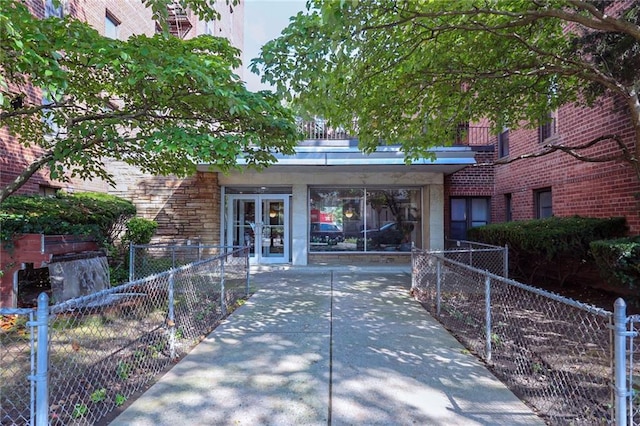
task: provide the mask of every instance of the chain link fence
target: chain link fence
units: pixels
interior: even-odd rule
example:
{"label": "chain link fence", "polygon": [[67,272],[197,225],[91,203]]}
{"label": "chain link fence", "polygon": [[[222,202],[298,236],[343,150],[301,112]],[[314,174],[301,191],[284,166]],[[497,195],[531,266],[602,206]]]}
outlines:
{"label": "chain link fence", "polygon": [[459,240],[445,240],[445,250],[441,252],[444,257],[464,264],[469,266],[488,271],[494,274],[507,278],[509,270],[508,264],[509,260],[508,255],[508,246],[500,247],[471,241]]}
{"label": "chain link fence", "polygon": [[[34,325],[35,313],[33,309],[3,309],[0,312],[0,425],[29,424],[31,414],[34,410],[35,388],[34,383],[29,381],[29,378],[35,375],[35,354],[34,350],[36,342],[35,329]],[[17,382],[17,386],[7,386],[13,382]]]}
{"label": "chain link fence", "polygon": [[[248,251],[244,248],[236,248],[231,251],[155,274],[103,291],[48,307],[48,301],[44,293],[45,321],[49,334],[41,339],[39,326],[38,339],[33,338],[26,325],[15,325],[1,335],[0,366],[2,377],[0,392],[2,403],[2,425],[25,424],[36,424],[91,425],[102,419],[148,385],[157,375],[170,367],[208,334],[231,311],[237,307],[248,294],[249,276]],[[33,365],[34,349],[39,357],[43,352],[49,354],[44,373],[40,370],[35,375]],[[34,412],[34,392],[30,388],[30,379],[35,378],[36,395]],[[21,316],[11,315],[16,323],[25,324]],[[49,337],[45,351],[37,351]],[[40,395],[41,386],[47,386],[47,394]],[[0,314],[8,316],[12,313],[0,309]],[[43,414],[39,409],[44,404]]]}
{"label": "chain link fence", "polygon": [[129,281],[142,278],[156,273],[191,263],[229,253],[233,251],[234,247],[229,246],[207,245],[199,243],[194,244],[189,241],[182,244],[166,244],[130,245],[129,262]]}
{"label": "chain link fence", "polygon": [[475,262],[473,267],[450,258],[449,253],[431,253],[414,249],[412,293],[438,320],[472,352],[488,363],[493,371],[513,392],[530,405],[552,425],[590,425],[611,423],[613,415],[612,374],[612,313],[495,275]]}

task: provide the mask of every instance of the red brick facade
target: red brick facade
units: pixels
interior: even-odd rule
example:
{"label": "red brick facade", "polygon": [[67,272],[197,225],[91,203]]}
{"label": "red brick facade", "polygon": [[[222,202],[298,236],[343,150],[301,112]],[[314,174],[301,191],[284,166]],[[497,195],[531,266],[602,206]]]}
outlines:
{"label": "red brick facade", "polygon": [[[497,164],[493,171],[493,180],[480,178],[491,175],[491,169],[484,167],[469,167],[446,178],[446,214],[448,228],[450,197],[491,195],[491,222],[501,222],[507,219],[507,196],[511,201],[511,220],[531,219],[537,217],[536,200],[536,190],[551,189],[553,215],[558,216],[578,215],[596,217],[625,216],[629,225],[631,234],[640,234],[640,209],[635,194],[640,193],[640,183],[628,163],[617,161],[597,163],[579,161],[565,153],[556,152],[542,157],[518,160],[507,164]],[[557,111],[556,134],[540,144],[537,130],[511,130],[509,136],[509,155],[505,159],[512,159],[524,154],[540,152],[546,144],[553,143],[568,146],[582,145],[605,134],[618,134],[630,147],[633,140],[633,130],[622,106],[616,104],[613,99],[604,99],[592,108],[573,105],[566,105]],[[605,155],[619,152],[618,146],[612,141],[598,143],[583,155]],[[489,155],[484,153],[476,157],[479,163],[484,163]],[[497,158],[497,145],[493,144],[493,152]]]}

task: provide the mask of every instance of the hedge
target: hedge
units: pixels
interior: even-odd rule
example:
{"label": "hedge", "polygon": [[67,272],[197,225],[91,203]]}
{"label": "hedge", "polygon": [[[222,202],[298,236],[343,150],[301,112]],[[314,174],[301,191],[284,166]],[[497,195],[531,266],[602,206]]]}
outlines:
{"label": "hedge", "polygon": [[543,219],[492,224],[468,230],[469,239],[499,246],[509,245],[510,270],[515,277],[534,285],[550,280],[561,285],[572,282],[580,282],[580,276],[585,276],[591,273],[598,278],[598,272],[592,259],[589,246],[592,241],[623,237],[627,231],[625,219],[621,217],[604,219],[575,216],[573,217],[555,217]]}
{"label": "hedge", "polygon": [[15,235],[27,233],[39,233],[47,235],[92,235],[101,243],[111,243],[124,228],[127,221],[136,214],[136,208],[132,202],[111,195],[99,193],[85,193],[67,194],[59,192],[55,197],[45,197],[33,195],[12,195],[0,204],[0,241],[10,244]]}
{"label": "hedge", "polygon": [[591,251],[602,276],[607,281],[620,287],[630,289],[636,289],[640,288],[640,236],[619,239],[593,241],[590,245]]}

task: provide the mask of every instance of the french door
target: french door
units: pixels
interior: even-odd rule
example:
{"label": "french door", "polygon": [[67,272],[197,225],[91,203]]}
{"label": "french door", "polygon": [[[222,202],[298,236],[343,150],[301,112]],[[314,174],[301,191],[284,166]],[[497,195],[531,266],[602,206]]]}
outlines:
{"label": "french door", "polygon": [[227,196],[226,232],[227,244],[236,246],[241,245],[250,245],[250,262],[254,264],[281,263],[288,263],[290,258],[289,215],[289,194],[231,194]]}

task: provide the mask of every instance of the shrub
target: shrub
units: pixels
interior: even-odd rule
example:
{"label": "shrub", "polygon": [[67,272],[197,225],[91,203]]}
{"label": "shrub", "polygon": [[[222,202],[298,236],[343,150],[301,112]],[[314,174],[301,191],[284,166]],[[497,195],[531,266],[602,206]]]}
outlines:
{"label": "shrub", "polygon": [[604,240],[594,241],[590,243],[591,251],[602,276],[606,280],[610,283],[620,287],[633,290],[640,288],[640,236],[610,240]]}
{"label": "shrub", "polygon": [[468,233],[470,239],[490,244],[502,246],[508,243],[510,256],[510,268],[519,277],[531,283],[536,279],[551,277],[563,284],[566,279],[576,274],[591,262],[589,243],[596,240],[609,239],[624,236],[627,230],[625,218],[611,218],[605,219],[574,216],[575,217],[555,217],[543,219],[492,224],[481,227],[470,229]]}
{"label": "shrub", "polygon": [[0,206],[0,241],[9,242],[18,234],[31,233],[40,233],[48,235],[92,235],[102,244],[111,243],[122,230],[127,220],[136,214],[136,209],[132,202],[111,195],[98,193],[88,193],[66,194],[60,192],[54,197],[45,197],[34,195],[13,195],[6,199]]}
{"label": "shrub", "polygon": [[129,220],[126,225],[126,229],[121,243],[126,246],[130,243],[137,244],[149,244],[153,235],[159,225],[154,221],[143,218],[134,217]]}

